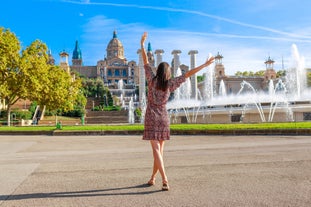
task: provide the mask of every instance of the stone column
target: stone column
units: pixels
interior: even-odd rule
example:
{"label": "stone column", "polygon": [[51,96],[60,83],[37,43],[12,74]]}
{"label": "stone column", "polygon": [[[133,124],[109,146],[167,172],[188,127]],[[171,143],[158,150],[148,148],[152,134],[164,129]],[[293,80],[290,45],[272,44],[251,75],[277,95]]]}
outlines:
{"label": "stone column", "polygon": [[137,52],[137,53],[139,56],[139,60],[138,64],[139,70],[139,100],[141,106],[143,102],[143,101],[147,100],[145,98],[145,75],[144,66],[141,50],[140,48]]}
{"label": "stone column", "polygon": [[164,52],[165,51],[161,49],[157,49],[155,52],[156,56],[156,65],[154,66],[158,67],[158,66],[162,61],[162,55]]}
{"label": "stone column", "polygon": [[103,73],[103,79],[105,84],[108,84],[107,73],[107,68],[106,64],[104,64]]}
{"label": "stone column", "polygon": [[179,54],[182,52],[179,50],[173,50],[171,54],[174,56],[173,59],[173,73],[171,74],[174,74],[175,77],[176,73],[176,72],[180,64]]}
{"label": "stone column", "polygon": [[[194,74],[194,75],[190,77],[191,87],[191,98],[195,99],[196,101],[197,99],[197,89],[198,91],[197,84],[197,74]],[[196,50],[192,50],[188,52],[188,55],[190,55],[190,70],[194,68],[195,68],[196,62],[196,54],[198,54],[198,51]]]}
{"label": "stone column", "polygon": [[134,76],[132,76],[131,71],[131,67],[129,64],[128,67],[127,74],[128,84],[131,83],[131,84],[134,83]]}

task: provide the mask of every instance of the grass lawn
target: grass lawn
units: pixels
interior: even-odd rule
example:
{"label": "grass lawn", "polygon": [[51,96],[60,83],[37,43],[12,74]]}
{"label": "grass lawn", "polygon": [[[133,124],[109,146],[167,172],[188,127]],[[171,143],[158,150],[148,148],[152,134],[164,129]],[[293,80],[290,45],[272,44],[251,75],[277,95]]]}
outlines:
{"label": "grass lawn", "polygon": [[[237,129],[245,130],[250,129],[248,130],[261,129],[311,129],[311,122],[290,122],[288,123],[265,123],[243,124],[238,123],[236,124],[172,124],[171,127],[172,130],[239,130]],[[105,131],[110,130],[120,131],[125,130],[131,130],[142,131],[144,128],[142,124],[135,124],[131,125],[88,125],[80,126],[82,125],[74,126],[63,126],[62,129],[65,130],[79,130],[83,131],[88,130],[101,130]],[[1,126],[0,131],[51,131],[57,128],[54,126],[27,126],[23,127],[19,126],[13,126],[9,127],[5,126]]]}

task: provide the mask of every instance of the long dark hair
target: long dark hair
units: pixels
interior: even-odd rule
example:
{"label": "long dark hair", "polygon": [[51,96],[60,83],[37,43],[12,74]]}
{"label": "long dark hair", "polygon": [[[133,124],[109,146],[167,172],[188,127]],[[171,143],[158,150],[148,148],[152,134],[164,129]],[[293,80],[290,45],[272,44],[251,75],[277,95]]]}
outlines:
{"label": "long dark hair", "polygon": [[163,91],[167,90],[168,86],[168,81],[171,77],[171,72],[169,64],[166,62],[161,62],[158,66],[156,76],[154,78],[156,81],[156,88],[157,90],[161,90]]}

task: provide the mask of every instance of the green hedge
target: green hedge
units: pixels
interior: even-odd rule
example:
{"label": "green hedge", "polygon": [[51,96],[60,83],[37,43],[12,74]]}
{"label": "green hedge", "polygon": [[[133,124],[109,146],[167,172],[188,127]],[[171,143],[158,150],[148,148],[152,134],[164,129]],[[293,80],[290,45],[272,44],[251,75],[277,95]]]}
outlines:
{"label": "green hedge", "polygon": [[96,111],[120,111],[121,109],[121,107],[119,106],[108,106],[98,105],[100,106],[96,106],[91,110]]}

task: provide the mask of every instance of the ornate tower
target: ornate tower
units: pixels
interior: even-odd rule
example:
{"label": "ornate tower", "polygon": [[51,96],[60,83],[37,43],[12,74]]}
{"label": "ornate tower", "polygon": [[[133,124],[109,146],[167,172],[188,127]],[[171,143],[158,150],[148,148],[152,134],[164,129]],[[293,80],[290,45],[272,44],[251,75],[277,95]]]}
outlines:
{"label": "ornate tower", "polygon": [[222,60],[223,56],[218,52],[216,56],[215,57],[215,74],[216,78],[220,78],[225,76],[225,69],[222,63]]}
{"label": "ornate tower", "polygon": [[68,63],[68,59],[69,55],[67,52],[63,51],[59,54],[60,56],[60,67],[66,71],[66,72],[70,73],[70,68]]}
{"label": "ornate tower", "polygon": [[155,65],[154,55],[152,51],[151,43],[150,42],[148,43],[147,54],[148,60],[150,65],[153,66]]}
{"label": "ornate tower", "polygon": [[273,79],[277,78],[276,77],[276,73],[273,67],[273,65],[275,61],[273,61],[270,57],[270,55],[267,60],[264,62],[266,65],[266,70],[264,76],[264,80],[267,81]]}
{"label": "ornate tower", "polygon": [[72,65],[75,66],[82,66],[82,55],[81,51],[79,47],[78,41],[76,41],[75,44],[75,46],[72,57]]}

